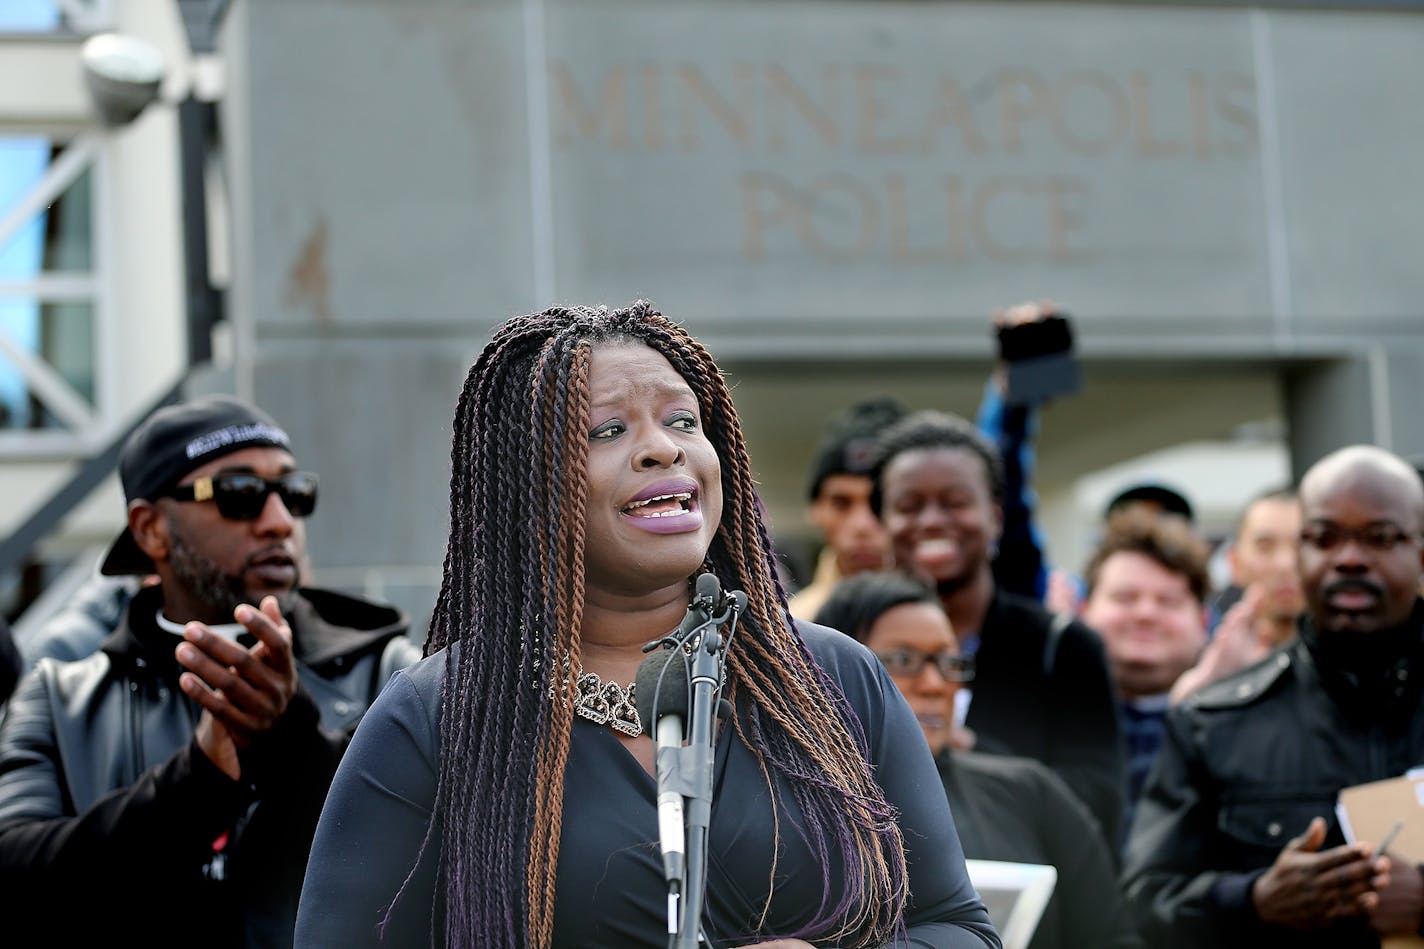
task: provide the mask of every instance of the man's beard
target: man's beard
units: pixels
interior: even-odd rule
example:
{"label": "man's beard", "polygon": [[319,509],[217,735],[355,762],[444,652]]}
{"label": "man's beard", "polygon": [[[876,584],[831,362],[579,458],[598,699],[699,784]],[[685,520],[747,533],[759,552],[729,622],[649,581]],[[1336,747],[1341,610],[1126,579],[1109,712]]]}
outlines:
{"label": "man's beard", "polygon": [[[245,603],[255,607],[259,605],[246,588],[242,574],[226,574],[219,565],[186,543],[181,528],[170,518],[169,523],[170,554],[169,561],[177,579],[193,598],[211,607],[214,616],[222,617],[220,623],[236,622],[233,615],[236,607]],[[285,613],[290,591],[277,595],[279,605]]]}

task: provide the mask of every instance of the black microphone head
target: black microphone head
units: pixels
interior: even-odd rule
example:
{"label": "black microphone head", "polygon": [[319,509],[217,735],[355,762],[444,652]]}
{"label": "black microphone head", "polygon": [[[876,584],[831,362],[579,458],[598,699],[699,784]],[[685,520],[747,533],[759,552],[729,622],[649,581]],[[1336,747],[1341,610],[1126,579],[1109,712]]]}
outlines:
{"label": "black microphone head", "polygon": [[745,592],[740,590],[733,590],[728,595],[730,599],[734,601],[738,613],[744,613],[748,605],[748,598]]}
{"label": "black microphone head", "polygon": [[712,604],[715,609],[721,597],[721,582],[715,574],[709,572],[698,575],[695,585],[695,599],[704,600]]}
{"label": "black microphone head", "polygon": [[[686,721],[689,716],[690,686],[685,658],[680,649],[660,649],[650,654],[640,663],[636,677],[636,707],[645,733],[654,736],[657,718],[670,714],[680,716]],[[658,705],[655,711],[653,703],[656,697]]]}

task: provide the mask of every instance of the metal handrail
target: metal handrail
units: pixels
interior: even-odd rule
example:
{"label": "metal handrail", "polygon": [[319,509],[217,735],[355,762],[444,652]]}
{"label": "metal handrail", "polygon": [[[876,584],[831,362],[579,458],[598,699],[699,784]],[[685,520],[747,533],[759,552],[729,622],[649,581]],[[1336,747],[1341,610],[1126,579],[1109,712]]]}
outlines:
{"label": "metal handrail", "polygon": [[142,421],[159,408],[179,400],[190,374],[185,372],[175,384],[151,404],[105,446],[82,463],[74,474],[0,544],[0,573],[18,569],[24,564],[37,544],[56,529],[59,525],[117,466],[119,455],[125,442]]}

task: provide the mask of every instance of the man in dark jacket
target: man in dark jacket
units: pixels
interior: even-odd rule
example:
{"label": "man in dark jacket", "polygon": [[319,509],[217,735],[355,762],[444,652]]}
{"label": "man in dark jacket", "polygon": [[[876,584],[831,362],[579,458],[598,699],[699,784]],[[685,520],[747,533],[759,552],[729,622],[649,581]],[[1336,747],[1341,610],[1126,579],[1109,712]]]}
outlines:
{"label": "man in dark jacket", "polygon": [[130,438],[119,461],[129,525],[112,547],[102,569],[109,574],[156,574],[161,582],[137,594],[99,653],[73,663],[44,659],[17,689],[0,732],[0,895],[37,926],[53,926],[73,943],[136,940],[147,945],[288,946],[312,833],[334,768],[357,721],[390,674],[419,656],[399,611],[340,594],[297,586],[305,551],[303,520],[316,506],[317,477],[297,470],[285,433],[266,415],[235,399],[212,397],[156,411]]}
{"label": "man in dark jacket", "polygon": [[1359,445],[1327,456],[1308,471],[1299,491],[1304,516],[1299,558],[1307,607],[1298,642],[1281,647],[1257,664],[1198,691],[1168,712],[1166,741],[1141,801],[1124,868],[1128,896],[1149,945],[1165,947],[1378,947],[1381,936],[1417,933],[1424,908],[1424,882],[1412,862],[1395,853],[1376,858],[1372,842],[1346,843],[1334,817],[1337,793],[1344,787],[1398,776],[1424,761],[1424,605],[1415,594],[1424,566],[1424,488],[1408,464],[1382,449]]}

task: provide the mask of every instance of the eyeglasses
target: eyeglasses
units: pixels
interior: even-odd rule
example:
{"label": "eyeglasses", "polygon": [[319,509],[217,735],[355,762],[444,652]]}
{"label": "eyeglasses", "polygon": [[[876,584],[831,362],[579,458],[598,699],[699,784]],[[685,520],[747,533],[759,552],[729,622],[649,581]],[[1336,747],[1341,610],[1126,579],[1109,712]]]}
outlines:
{"label": "eyeglasses", "polygon": [[1359,529],[1342,528],[1330,523],[1308,525],[1300,534],[1301,543],[1324,552],[1336,551],[1352,540],[1358,541],[1367,550],[1377,553],[1387,553],[1403,543],[1411,543],[1419,539],[1419,534],[1407,532],[1392,524],[1384,523],[1371,524]]}
{"label": "eyeglasses", "polygon": [[897,677],[912,678],[921,674],[928,662],[933,662],[942,676],[949,682],[968,682],[974,680],[975,666],[973,657],[947,651],[932,654],[910,649],[899,649],[875,653],[890,674]]}
{"label": "eyeglasses", "polygon": [[270,494],[276,492],[287,509],[294,517],[305,518],[313,513],[317,500],[318,479],[316,474],[309,472],[293,472],[274,479],[267,479],[254,474],[234,472],[199,478],[188,484],[178,485],[161,495],[181,501],[215,501],[219,512],[224,518],[235,520],[255,520],[260,516]]}

